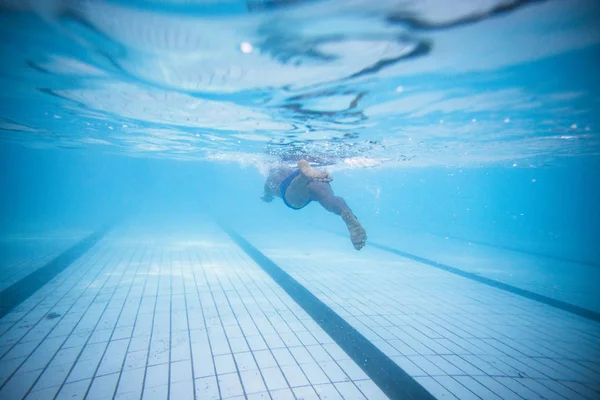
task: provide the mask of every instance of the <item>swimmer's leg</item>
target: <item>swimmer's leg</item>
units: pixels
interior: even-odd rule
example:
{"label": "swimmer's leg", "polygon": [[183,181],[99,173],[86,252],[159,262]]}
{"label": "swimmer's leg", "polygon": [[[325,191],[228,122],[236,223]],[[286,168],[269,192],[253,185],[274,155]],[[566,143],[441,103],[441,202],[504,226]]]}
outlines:
{"label": "swimmer's leg", "polygon": [[303,175],[309,180],[313,180],[323,182],[329,182],[333,180],[332,176],[328,172],[315,169],[310,166],[306,160],[299,160],[297,165]]}
{"label": "swimmer's leg", "polygon": [[326,210],[341,216],[349,231],[354,248],[359,250],[365,246],[366,240],[366,232],[356,217],[350,209],[343,198],[335,195],[330,185],[327,183],[316,181],[310,181],[307,185],[310,191],[312,199],[319,202]]}

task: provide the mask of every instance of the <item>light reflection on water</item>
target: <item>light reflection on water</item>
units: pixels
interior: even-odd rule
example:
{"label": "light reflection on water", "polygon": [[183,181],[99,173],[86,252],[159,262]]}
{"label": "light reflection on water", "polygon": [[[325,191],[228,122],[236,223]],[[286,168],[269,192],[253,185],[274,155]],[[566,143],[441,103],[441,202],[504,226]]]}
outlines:
{"label": "light reflection on water", "polygon": [[0,122],[3,140],[15,141],[34,147],[96,148],[113,153],[192,160],[227,161],[264,168],[265,162],[280,158],[289,161],[307,153],[338,169],[389,166],[482,165],[491,163],[541,165],[563,156],[598,155],[598,81],[594,76],[599,52],[600,30],[597,25],[600,8],[595,1],[582,0],[573,2],[463,1],[459,2],[390,0],[382,1],[227,1],[84,1],[20,2],[4,0],[0,12],[3,54],[9,54],[2,63],[3,107]]}

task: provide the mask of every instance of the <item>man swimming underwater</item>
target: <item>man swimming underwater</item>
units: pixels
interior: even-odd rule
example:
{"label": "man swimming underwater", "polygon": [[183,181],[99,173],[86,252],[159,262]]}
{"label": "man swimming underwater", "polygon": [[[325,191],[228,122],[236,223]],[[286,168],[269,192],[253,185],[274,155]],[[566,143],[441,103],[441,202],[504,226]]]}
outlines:
{"label": "man swimming underwater", "polygon": [[335,195],[329,183],[334,179],[328,172],[312,168],[306,160],[299,160],[295,169],[285,166],[279,166],[271,169],[264,186],[264,193],[261,199],[266,202],[271,202],[275,196],[280,197],[288,207],[297,210],[301,209],[313,201],[317,201],[328,211],[340,215],[348,228],[353,246],[358,250],[364,247],[366,242],[366,232],[343,198]]}

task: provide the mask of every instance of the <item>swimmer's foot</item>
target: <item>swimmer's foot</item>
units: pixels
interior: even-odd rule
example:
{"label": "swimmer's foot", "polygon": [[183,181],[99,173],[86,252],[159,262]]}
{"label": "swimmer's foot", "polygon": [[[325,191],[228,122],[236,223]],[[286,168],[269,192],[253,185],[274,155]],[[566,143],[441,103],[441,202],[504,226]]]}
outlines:
{"label": "swimmer's foot", "polygon": [[332,182],[333,178],[327,171],[323,171],[312,168],[306,160],[299,160],[297,165],[303,175],[312,180],[324,182]]}
{"label": "swimmer's foot", "polygon": [[365,245],[367,236],[365,230],[357,219],[355,215],[349,210],[344,210],[341,215],[342,218],[346,224],[349,231],[352,243],[355,249],[358,250],[362,249]]}

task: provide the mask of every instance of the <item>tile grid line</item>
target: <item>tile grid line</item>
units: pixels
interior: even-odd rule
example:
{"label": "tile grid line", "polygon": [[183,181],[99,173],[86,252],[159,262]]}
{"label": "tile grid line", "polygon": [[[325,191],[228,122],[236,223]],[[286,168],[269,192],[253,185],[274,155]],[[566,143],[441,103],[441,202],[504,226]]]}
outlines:
{"label": "tile grid line", "polygon": [[[299,363],[295,355],[289,350],[295,347],[304,348],[312,360],[319,368],[323,374],[338,393],[339,391],[333,382],[315,359],[313,354],[308,349],[304,342],[300,339],[285,317],[280,312],[277,307],[263,289],[256,287],[261,292],[266,300],[273,308],[278,316],[283,322],[298,341],[301,346],[288,346],[281,335],[282,334],[273,323],[273,321],[263,311],[263,314],[277,336],[281,341],[289,352],[309,384],[301,386],[295,386],[289,385],[290,389],[310,386],[317,394],[318,392],[306,373],[305,368],[307,367]],[[315,336],[311,330],[306,327],[302,319],[297,316],[294,311],[289,308],[288,304],[282,299],[274,288],[266,286],[264,289],[269,291],[272,296],[276,297],[292,316],[293,315],[306,330],[306,331],[327,354],[327,351]],[[267,345],[281,372],[287,381],[287,377],[277,358],[272,352],[270,347]],[[243,258],[240,253],[236,253],[242,262],[249,265],[248,261],[250,260],[247,256]],[[349,378],[341,366],[340,368],[346,377]],[[335,359],[331,357],[334,363],[339,366]]]}
{"label": "tile grid line", "polygon": [[[48,294],[41,299],[27,311],[18,319],[13,322],[10,328],[9,328],[0,336],[0,340],[2,340],[5,334],[9,332],[11,329],[28,316],[41,304],[47,300]],[[24,337],[34,329],[38,325],[42,318],[41,318],[27,330],[0,358],[0,360]],[[96,253],[88,253],[86,260],[91,259]],[[55,305],[59,303],[66,295],[68,291],[59,299],[58,299]],[[16,313],[17,308],[13,309]],[[98,252],[97,248],[95,252]],[[72,287],[75,285],[74,283]]]}
{"label": "tile grid line", "polygon": [[[60,322],[64,320],[66,313],[65,313],[58,323],[49,331],[23,361],[13,372],[5,381],[1,387],[0,385],[0,390],[7,384],[12,377],[18,373],[18,371],[24,363],[30,359],[30,358],[41,345],[46,338],[51,334],[54,329]],[[50,363],[60,351],[60,350],[75,329],[77,325],[75,325],[71,330],[71,332],[67,335],[65,335],[65,340],[61,344],[42,371],[38,377],[34,381],[27,391],[28,394],[34,386],[38,381],[42,374],[47,368]],[[77,299],[69,308],[68,310],[70,310],[74,307],[76,303],[83,295],[83,292]],[[95,263],[89,267],[86,273],[90,271],[98,263]],[[66,293],[58,300],[57,305],[67,294]],[[80,279],[81,281],[85,276],[85,272]],[[84,314],[82,314],[78,322],[83,318]],[[14,344],[21,342],[20,341],[25,335]],[[91,281],[90,283],[87,287],[91,286]],[[72,286],[72,287],[76,286],[76,283]],[[88,309],[91,305],[91,302],[88,307]],[[28,331],[29,333],[33,328]]]}
{"label": "tile grid line", "polygon": [[[144,280],[143,288],[142,288],[133,325],[131,333],[128,344],[125,351],[125,355],[120,369],[118,378],[116,383],[114,392],[113,399],[117,396],[123,373],[129,352],[130,347],[133,340],[138,320],[140,309],[144,298],[144,294],[147,286],[148,278],[147,280],[147,276]],[[149,271],[151,266],[154,255],[154,247],[151,248],[147,270]],[[148,250],[146,245],[143,252],[142,260]],[[136,273],[133,280],[132,285],[133,285],[138,272],[136,269]],[[141,265],[144,263],[140,263],[140,267]]]}
{"label": "tile grid line", "polygon": [[[110,344],[113,340],[113,337],[124,309],[125,308],[135,281],[135,278],[141,266],[139,262],[136,270],[133,275],[133,278],[126,295],[118,315],[115,320],[115,323],[108,341],[108,344],[104,351],[103,355],[94,372],[92,379],[84,396],[86,398],[96,378],[106,375],[98,375],[98,371],[107,352]],[[131,258],[125,267],[120,281],[116,286],[115,292],[121,287],[121,283],[126,276],[127,267],[130,266],[138,250],[139,243],[131,256]],[[122,372],[122,367],[120,368],[119,374],[112,396],[114,399],[118,387],[118,383]],[[128,350],[132,338],[133,330],[128,340],[127,348]],[[127,351],[126,349],[122,365],[124,365],[126,359]],[[146,248],[145,246],[142,251],[142,259],[145,254]],[[136,315],[136,321],[137,319],[137,313]],[[140,302],[141,304],[141,297]],[[135,321],[134,326],[135,328]]]}
{"label": "tile grid line", "polygon": [[169,275],[169,341],[168,339],[169,347],[168,355],[167,384],[167,399],[170,400],[171,398],[172,359],[173,337],[173,332],[172,328],[173,322],[173,259],[172,261],[173,252],[170,252],[168,258],[169,272],[168,277]]}
{"label": "tile grid line", "polygon": [[27,275],[7,288],[0,292],[0,318],[5,315],[33,294],[70,265],[82,256],[86,254],[94,245],[100,241],[111,228],[110,224],[105,226],[87,236],[63,252],[46,264]]}
{"label": "tile grid line", "polygon": [[575,259],[561,256],[553,255],[541,252],[522,249],[501,245],[489,243],[483,241],[470,239],[452,235],[445,235],[415,228],[413,227],[410,228],[404,227],[405,230],[410,230],[427,234],[439,237],[449,238],[455,240],[474,243],[479,245],[523,254],[533,256],[540,257],[563,262],[567,262],[583,266],[599,268],[600,264],[589,261]]}
{"label": "tile grid line", "polygon": [[[90,383],[87,388],[83,397],[86,398],[88,395],[96,379],[97,378],[104,375],[98,375],[98,372],[104,360],[110,346],[113,341],[112,339],[113,337],[119,320],[126,303],[128,297],[131,290],[131,285],[130,285],[126,296],[121,306],[110,335],[108,339],[107,344],[99,361],[97,366],[96,366],[92,375]],[[121,286],[121,284],[127,275],[127,271],[128,267],[131,263],[135,256],[137,251],[138,251],[139,245],[137,245],[131,253],[129,261],[123,266],[123,270],[120,278],[118,283],[115,285],[115,289],[111,296],[111,298],[108,302],[109,305],[114,295],[118,291]],[[101,321],[102,317],[98,320]],[[114,390],[116,391],[116,386]],[[139,263],[138,266],[139,269]]]}
{"label": "tile grid line", "polygon": [[[277,310],[277,306],[273,304],[269,297],[262,288],[257,288],[264,296],[266,300],[273,308],[279,317],[298,341],[302,345],[298,346],[288,346],[283,338],[278,328],[274,325],[272,320],[263,311],[263,314],[277,336],[282,342],[294,360],[309,383],[309,385],[299,386],[295,386],[289,385],[290,389],[310,386],[317,394],[318,392],[314,385],[309,378],[305,370],[306,366],[298,362],[297,357],[289,350],[295,347],[304,348],[310,356],[313,361],[319,368],[319,369],[338,393],[339,391],[333,382],[316,360],[314,356],[309,350],[302,340],[298,336],[284,316]],[[306,331],[331,358],[335,364],[339,366],[335,358],[331,356],[314,335],[304,324],[302,319],[297,316],[281,298],[275,289],[271,287],[266,287],[263,289],[267,290],[282,303],[291,314],[297,319],[299,323],[303,325]],[[287,381],[287,377],[277,358],[272,352],[270,347],[267,345],[281,372]],[[248,264],[249,259],[247,256],[243,259],[239,253],[237,255],[243,263]],[[343,373],[352,381],[345,372],[343,368],[340,367]],[[356,389],[360,391],[360,388]]]}
{"label": "tile grid line", "polygon": [[[219,384],[218,384],[216,364],[214,357],[214,353],[213,348],[212,341],[208,332],[208,326],[206,320],[206,316],[204,312],[203,301],[200,292],[198,284],[198,279],[196,276],[196,268],[192,268],[192,272],[194,279],[194,284],[200,305],[202,310],[202,314],[203,320],[206,336],[207,341],[211,355],[214,374],[215,379],[217,388],[219,394],[219,398],[222,398],[222,392]],[[203,265],[200,262],[200,258],[198,254],[194,252],[195,257],[202,269]],[[192,255],[188,253],[188,257],[191,265],[193,265],[192,259]],[[195,379],[197,377],[192,377]]]}
{"label": "tile grid line", "polygon": [[[255,325],[269,352],[275,361],[277,367],[284,378],[288,386],[292,391],[294,397],[297,397],[293,390],[294,386],[291,385],[288,378],[285,373],[280,362],[273,352],[273,349],[264,338],[264,334],[260,328],[256,324],[252,315],[249,313]],[[281,334],[277,328],[273,324],[273,323],[261,307],[259,307],[261,313],[269,324],[277,336],[288,350],[289,351],[289,348],[281,336]],[[269,298],[262,288],[255,284],[256,286],[256,290],[260,292],[275,311],[284,321],[290,330],[289,325],[276,309],[275,305],[269,300]],[[304,369],[291,351],[291,355],[309,384],[305,386],[310,386],[317,394],[317,392],[313,384],[306,374]],[[313,355],[308,350],[302,341],[295,335],[296,339],[298,339],[302,346],[308,353],[313,361],[316,363]],[[244,283],[242,283],[252,298],[256,301],[255,295],[252,292]],[[294,314],[285,303],[282,302],[286,307],[298,320],[304,326],[301,319]],[[241,254],[237,254],[244,264],[249,264],[247,259],[241,258]],[[279,298],[279,297],[271,288],[267,287],[268,290],[272,291],[275,296]],[[311,333],[307,328],[308,331],[318,344],[318,340]],[[322,369],[320,370],[327,376]],[[238,277],[239,274],[235,273]],[[299,387],[305,387],[303,386],[296,386]],[[295,333],[291,330],[292,333]]]}
{"label": "tile grid line", "polygon": [[[306,330],[311,336],[323,349],[331,358],[335,364],[339,367],[349,380],[355,386],[358,391],[362,393],[362,391],[348,375],[346,371],[340,366],[337,360],[326,350],[315,336],[311,330],[307,328],[300,318],[286,305],[286,307],[289,311],[306,329]],[[330,384],[335,388],[337,392],[341,394],[335,384],[321,367],[313,355],[301,339],[297,335],[289,325],[289,324],[281,314],[277,310],[277,313],[297,339],[301,344],[301,346],[296,346],[304,348],[307,351],[314,363],[318,365],[319,368],[328,379]],[[300,368],[304,376],[309,383],[309,385],[317,394],[318,392],[308,377],[301,363],[299,363],[294,354],[290,351],[292,357]],[[269,322],[280,339],[285,343],[281,337],[280,332],[273,325],[271,320],[265,315],[265,317]],[[270,347],[268,348],[285,378],[285,375],[278,361],[272,353]],[[285,303],[277,293],[271,288],[268,289],[285,305]],[[241,253],[236,255],[246,264],[248,264],[248,259],[241,258]],[[275,306],[270,301],[266,295],[265,298],[274,308]],[[259,287],[260,293],[265,293]],[[291,348],[286,345],[286,349]],[[289,388],[293,388],[290,384]]]}
{"label": "tile grid line", "polygon": [[[150,327],[150,333],[148,341],[146,358],[144,367],[144,373],[142,383],[142,389],[140,395],[140,399],[143,398],[146,391],[146,381],[152,345],[152,341],[155,328],[156,318],[156,310],[158,302],[158,295],[160,287],[160,282],[162,278],[162,270],[164,251],[161,247],[160,254],[160,260],[158,264],[159,266],[158,277],[156,285],[156,291],[153,310],[152,315],[152,321]],[[143,295],[144,296],[146,295],[145,291]]]}
{"label": "tile grid line", "polygon": [[[565,390],[571,390],[571,389],[567,387],[559,380],[555,380],[547,376],[547,380],[554,382],[556,382],[562,386],[565,387]],[[508,357],[510,357],[516,360],[514,361],[521,362],[512,356],[506,353],[501,349],[498,348],[494,346],[491,346],[497,349],[499,351],[503,353]],[[549,390],[558,394],[555,389],[547,385],[542,382],[541,384],[547,388]],[[543,375],[547,375],[535,368],[530,366],[529,364],[523,364],[525,365],[529,368],[530,368]],[[387,249],[381,247],[387,247],[380,245],[376,244],[373,246],[381,248],[382,250],[389,251],[388,249]],[[512,366],[501,361],[502,363],[503,364],[509,367],[513,367]],[[552,367],[548,367],[556,372],[560,372],[558,371],[557,371],[553,368]],[[423,261],[417,260],[413,260],[416,261],[422,262]],[[503,336],[505,336],[501,333],[497,333],[499,334]],[[327,231],[330,233],[334,233],[335,232]],[[405,258],[409,258],[413,259],[411,257],[407,257]],[[531,357],[524,357],[527,358],[533,358]],[[513,350],[517,351],[519,350],[515,349]],[[390,251],[394,253],[396,252],[392,251]],[[470,321],[471,319],[467,317]],[[448,321],[448,323],[450,323],[451,324],[452,323]],[[461,359],[463,359],[464,360],[465,359],[461,357]],[[334,234],[338,235],[337,233]],[[451,272],[453,271],[448,271]]]}
{"label": "tile grid line", "polygon": [[302,307],[310,314],[313,318],[364,371],[390,399],[433,399],[432,395],[407,373],[337,314],[293,278],[241,236],[224,225],[222,227],[226,233]]}
{"label": "tile grid line", "polygon": [[[490,345],[500,352],[503,353],[507,357],[509,357],[518,361],[517,359],[496,346]],[[537,369],[526,364],[528,367],[543,375],[546,375],[541,371],[537,370]],[[561,382],[560,380],[556,380],[551,378],[552,377],[547,376],[546,379],[552,381]],[[498,362],[499,362],[506,366],[511,367],[510,365],[505,363],[504,361],[498,360]],[[466,362],[469,363],[469,361],[464,359],[465,358],[458,354],[456,355]],[[522,356],[525,358],[529,358],[536,359],[533,357],[528,357],[524,355]],[[552,388],[548,387],[549,390],[554,391]],[[447,323],[451,324],[451,322],[447,320]],[[513,348],[513,350],[517,351],[518,353],[518,350]],[[453,340],[451,339],[447,339],[451,341]],[[449,361],[447,361],[451,363],[453,362]],[[498,334],[502,335],[501,333]],[[509,347],[511,346],[506,345]],[[559,371],[554,370],[557,372]],[[458,365],[457,368],[459,368]]]}
{"label": "tile grid line", "polygon": [[[331,299],[327,294],[323,293],[323,295],[327,297],[337,305],[341,308],[344,309],[346,308],[341,305],[339,305],[335,299]],[[374,334],[378,336],[381,340],[387,343],[387,340],[382,337],[380,333],[373,331]],[[398,339],[398,340],[403,341],[402,338],[398,337],[392,333],[390,332],[388,332],[392,335]],[[433,379],[435,379],[435,376],[430,375],[429,373],[425,372],[427,375]],[[465,389],[470,391],[469,389],[465,387]],[[427,347],[425,344],[421,344],[426,347]],[[461,383],[457,381],[458,384],[462,384]],[[410,347],[407,343],[406,346]],[[380,328],[384,328],[384,329],[386,328],[382,327]],[[409,336],[411,336],[410,334]],[[432,349],[431,351],[433,351]],[[335,359],[334,360],[335,362]],[[360,388],[359,389],[360,391]]]}
{"label": "tile grid line", "polygon": [[[33,389],[43,374],[55,358],[69,338],[77,328],[77,326],[84,317],[86,312],[93,305],[93,299],[86,308],[86,311],[82,313],[76,324],[75,323],[70,331],[66,336],[64,340],[44,367],[41,372],[26,392],[25,397],[34,390]],[[77,301],[83,297],[86,290],[92,285],[94,281],[108,266],[110,261],[114,256],[114,252],[108,259],[108,261],[104,267],[100,268],[94,278],[89,283],[84,290],[82,290],[80,294],[63,316],[62,320],[77,303]],[[81,279],[85,278],[85,274],[92,270],[97,264],[101,262],[102,258],[98,258],[98,260],[89,267],[83,275]],[[48,334],[48,335],[52,333],[52,329]],[[101,294],[99,290],[97,295]],[[31,355],[34,353],[32,350]],[[77,285],[73,285],[74,288]],[[58,326],[58,324],[54,327]],[[46,336],[43,340],[45,340]]]}
{"label": "tile grid line", "polygon": [[[256,327],[259,332],[261,337],[265,343],[269,352],[275,361],[276,364],[286,383],[292,392],[295,398],[296,396],[292,389],[293,387],[290,383],[288,378],[284,372],[279,360],[277,358],[273,352],[274,349],[271,348],[268,343],[264,338],[263,332],[261,330],[255,323],[253,318],[251,316]],[[258,307],[261,309],[262,316],[263,315],[277,336],[285,346],[286,350],[289,348],[281,336],[281,334],[276,328],[271,320],[267,315],[262,308]],[[262,293],[265,299],[273,308],[278,315],[279,314],[275,307],[261,288],[257,286],[256,289]],[[306,377],[309,384],[314,390],[314,387],[299,364],[300,367],[304,376]],[[253,299],[255,299],[254,295],[250,293]],[[250,351],[252,352],[250,345],[249,347]]]}
{"label": "tile grid line", "polygon": [[[373,332],[379,337],[381,337],[379,333],[377,332]],[[457,381],[457,384],[462,385],[462,383]],[[410,335],[407,331],[407,335],[411,336],[413,335]],[[465,390],[469,390],[467,387]],[[399,339],[402,339],[400,336]],[[332,301],[336,301],[335,299]],[[397,335],[392,335],[395,336]],[[424,343],[423,345],[425,345]],[[452,364],[451,362],[450,364]]]}
{"label": "tile grid line", "polygon": [[[241,378],[241,374],[239,369],[238,362],[233,355],[234,354],[229,337],[227,336],[225,328],[221,316],[221,312],[218,307],[217,303],[215,299],[212,286],[206,274],[206,269],[203,261],[199,260],[203,273],[204,273],[208,288],[219,319],[220,324],[227,342],[229,349],[233,359],[236,370],[236,372],[242,388],[244,398],[247,399],[248,395],[246,391],[245,386]],[[219,282],[219,286],[223,289],[217,276],[217,281]],[[218,385],[220,385],[217,378]],[[213,356],[214,359],[214,353]]]}
{"label": "tile grid line", "polygon": [[[582,317],[596,322],[600,322],[600,313],[559,300],[555,299],[524,289],[519,288],[496,280],[465,271],[455,267],[396,249],[391,247],[370,241],[369,245],[399,256],[457,275],[522,297],[559,309]],[[320,229],[334,235],[341,236],[340,233],[331,231],[326,229]]]}
{"label": "tile grid line", "polygon": [[[60,394],[62,390],[67,384],[82,381],[87,379],[91,379],[86,390],[86,395],[93,381],[94,375],[90,378],[86,378],[79,380],[66,383],[81,357],[98,326],[108,307],[112,298],[117,289],[116,288],[111,294],[98,319],[81,349],[72,365],[71,366],[65,379],[60,386],[54,397],[55,400]],[[126,268],[122,264],[125,257],[124,252],[123,252],[118,263],[113,270],[114,271]],[[102,291],[111,280],[111,276],[106,278],[106,279],[94,299],[103,294]],[[103,358],[100,358],[95,369],[96,372]],[[107,344],[103,354],[110,343],[110,340]],[[93,300],[89,307],[94,304]]]}
{"label": "tile grid line", "polygon": [[[226,293],[224,293],[230,308],[231,308],[242,333],[244,337],[245,342],[249,350],[252,355],[252,357],[258,368],[258,370],[265,388],[266,388],[270,398],[273,398],[269,390],[265,379],[262,371],[257,361],[251,346],[250,345],[240,323],[237,315],[231,304],[230,300]],[[256,324],[254,318],[248,309],[246,305],[242,303],[242,304],[260,335],[262,339],[266,345],[266,342],[262,333]],[[239,295],[239,291],[234,287],[235,292]],[[269,347],[269,351],[273,357],[275,359],[271,352],[271,350]],[[236,271],[235,273],[237,277],[238,276]],[[251,295],[253,298],[255,297]]]}
{"label": "tile grid line", "polygon": [[[188,344],[189,350],[190,362],[192,381],[192,385],[194,397],[196,397],[196,382],[194,364],[193,360],[192,341],[190,325],[189,321],[188,302],[188,285],[186,285],[184,278],[184,264],[183,257],[181,253],[179,253],[179,261],[181,269],[181,274],[183,283],[183,287],[184,295],[183,295],[186,319],[188,338]],[[193,267],[191,264],[187,263],[187,269],[191,270]]]}
{"label": "tile grid line", "polygon": [[[77,322],[73,327],[68,335],[66,335],[66,339],[61,343],[61,345],[44,368],[42,373],[46,371],[48,367],[61,350],[64,345],[75,332],[78,326],[85,317],[87,313],[92,307],[96,298],[101,296],[104,285],[108,282],[109,278],[106,278],[104,282],[87,306]],[[116,251],[111,254],[111,255],[105,265],[99,269],[94,279],[90,281],[89,285],[82,291],[78,299],[82,298],[88,289],[103,271],[109,269],[111,261],[115,255]],[[77,357],[73,362],[65,378],[58,387],[59,387],[54,397],[56,397],[64,385],[65,381],[75,365],[79,357],[85,348],[85,344],[82,345]],[[42,374],[40,374],[30,389],[29,393],[40,378],[41,378]],[[70,308],[70,309],[76,305],[77,301],[76,300]],[[93,329],[89,332],[90,338],[93,333]]]}

